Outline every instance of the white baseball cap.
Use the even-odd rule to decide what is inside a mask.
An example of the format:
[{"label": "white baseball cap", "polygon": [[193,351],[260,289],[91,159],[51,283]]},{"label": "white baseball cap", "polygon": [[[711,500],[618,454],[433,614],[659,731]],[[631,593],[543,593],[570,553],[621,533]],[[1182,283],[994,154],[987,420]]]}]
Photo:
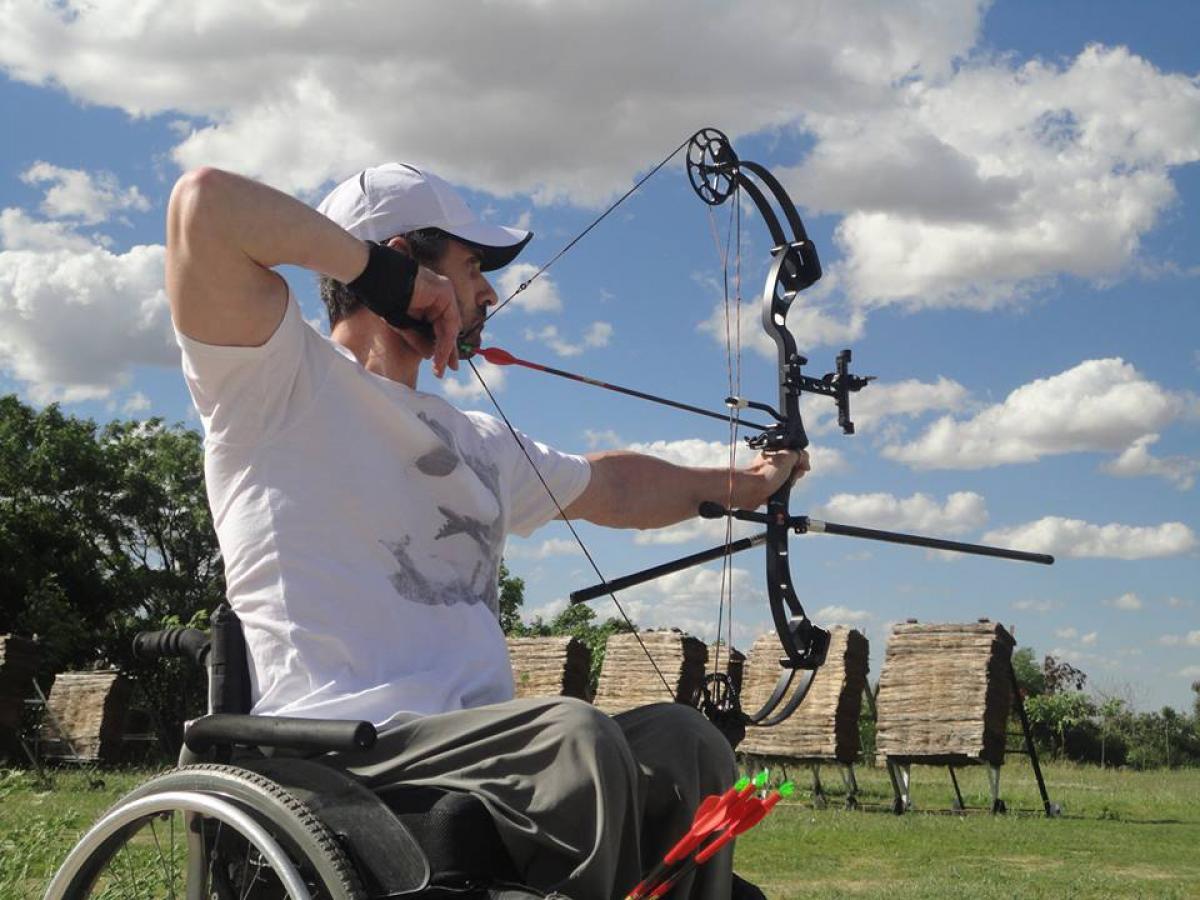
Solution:
[{"label": "white baseball cap", "polygon": [[481,268],[486,271],[497,270],[512,261],[532,237],[532,232],[482,222],[450,184],[434,174],[404,163],[389,163],[363,170],[335,187],[318,206],[319,211],[361,240],[381,241],[419,229],[434,227],[479,248],[481,252]]}]

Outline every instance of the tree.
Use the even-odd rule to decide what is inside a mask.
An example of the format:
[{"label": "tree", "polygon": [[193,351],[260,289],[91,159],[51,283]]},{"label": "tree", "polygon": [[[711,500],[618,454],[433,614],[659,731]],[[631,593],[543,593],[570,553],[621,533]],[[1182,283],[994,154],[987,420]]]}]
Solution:
[{"label": "tree", "polygon": [[1066,662],[1047,655],[1043,662],[1043,670],[1045,689],[1047,693],[1053,693],[1064,692],[1069,690],[1082,691],[1087,680],[1087,675],[1081,670]]},{"label": "tree", "polygon": [[504,634],[516,636],[520,635],[524,627],[520,617],[520,612],[524,599],[524,580],[511,574],[503,559],[500,564],[499,577],[499,619]]},{"label": "tree", "polygon": [[126,567],[120,553],[120,529],[111,512],[113,500],[119,491],[118,475],[98,439],[94,422],[64,416],[54,404],[37,413],[12,396],[0,397],[0,631],[39,636],[42,671],[47,675],[94,658],[97,635],[105,634],[108,619],[124,600],[115,580]]},{"label": "tree", "polygon": [[1019,649],[1013,654],[1012,662],[1018,685],[1024,696],[1029,697],[1044,693],[1046,686],[1043,669],[1034,659],[1032,647],[1024,647]]},{"label": "tree", "polygon": [[168,428],[158,418],[142,422],[113,423],[106,428],[100,439],[118,475],[119,490],[111,510],[119,525],[119,544],[125,567],[119,580],[125,600],[110,620],[110,637],[104,649],[109,659],[136,679],[158,729],[173,749],[183,722],[204,709],[204,674],[188,663],[144,663],[131,655],[132,638],[137,631],[181,625],[207,629],[209,615],[226,597],[223,566],[204,487],[202,441],[198,433],[180,427]]},{"label": "tree", "polygon": [[1101,701],[1097,710],[1100,720],[1101,745],[1100,764],[1103,769],[1107,762],[1107,750],[1108,738],[1112,730],[1113,724],[1124,711],[1126,706],[1122,699],[1101,694]]},{"label": "tree", "polygon": [[1042,726],[1048,730],[1052,737],[1052,753],[1056,758],[1062,755],[1065,748],[1068,729],[1080,725],[1088,720],[1096,714],[1095,704],[1088,696],[1080,692],[1053,692],[1029,698],[1026,702],[1026,712],[1032,724]]},{"label": "tree", "polygon": [[54,404],[37,413],[13,396],[0,397],[0,631],[38,637],[43,678],[65,670],[95,664],[116,665],[134,676],[145,691],[162,735],[172,742],[183,719],[203,709],[202,674],[174,665],[148,667],[132,658],[130,644],[133,632],[180,624],[205,625],[207,615],[225,596],[223,569],[204,490],[201,436],[180,426],[167,427],[159,420],[114,423],[101,430],[93,421],[64,415]]}]

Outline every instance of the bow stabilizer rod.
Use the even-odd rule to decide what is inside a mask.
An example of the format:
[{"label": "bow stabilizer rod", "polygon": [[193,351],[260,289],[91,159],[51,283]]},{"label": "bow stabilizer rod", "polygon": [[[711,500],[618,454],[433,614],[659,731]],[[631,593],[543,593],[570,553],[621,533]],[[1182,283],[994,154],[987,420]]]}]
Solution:
[{"label": "bow stabilizer rod", "polygon": [[[835,523],[804,516],[788,516],[784,525],[796,534],[823,533],[893,543],[924,547],[943,551],[1000,558],[1046,565],[1053,565],[1056,559],[1052,555],[979,544],[960,542],[926,536]],[[572,604],[586,602],[698,565],[763,544],[767,539],[767,532],[760,533],[599,584],[572,592],[569,599]],[[769,523],[769,514],[740,510],[728,510],[713,501],[700,504],[700,517],[711,519],[726,517],[763,524]]]},{"label": "bow stabilizer rod", "polygon": [[[1054,565],[1055,559],[1052,555],[979,544],[954,541],[926,536],[847,525],[801,516],[788,516],[786,525],[798,534],[815,533],[825,533],[865,539],[924,547],[944,551],[1001,558],[1047,565]],[[761,523],[765,523],[769,517],[765,514],[743,510],[729,510],[716,503],[706,502],[700,505],[699,511],[700,517],[712,519],[728,516],[740,520]]]}]

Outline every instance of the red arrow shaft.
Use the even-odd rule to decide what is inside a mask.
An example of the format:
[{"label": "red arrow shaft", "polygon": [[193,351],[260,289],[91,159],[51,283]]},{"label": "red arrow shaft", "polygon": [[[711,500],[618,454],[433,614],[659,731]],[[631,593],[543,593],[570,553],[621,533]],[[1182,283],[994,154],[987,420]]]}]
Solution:
[{"label": "red arrow shaft", "polygon": [[[499,348],[480,348],[475,352],[494,365],[516,365],[577,382],[601,388],[651,402],[712,418],[728,423],[731,415],[719,413],[633,389],[616,385],[596,379],[519,358]],[[759,430],[767,430],[768,426],[740,420],[739,425]]]}]

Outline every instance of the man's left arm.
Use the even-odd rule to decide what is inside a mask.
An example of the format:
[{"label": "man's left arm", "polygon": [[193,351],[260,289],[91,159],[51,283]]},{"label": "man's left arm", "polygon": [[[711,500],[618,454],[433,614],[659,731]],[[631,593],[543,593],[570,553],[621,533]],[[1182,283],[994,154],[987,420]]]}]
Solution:
[{"label": "man's left arm", "polygon": [[771,495],[788,480],[800,477],[810,469],[806,452],[760,453],[746,469],[703,468],[681,466],[650,456],[630,452],[618,451],[590,454],[591,478],[586,490],[564,510],[568,518],[584,520],[609,527],[647,529],[665,527],[696,516],[701,502],[711,501],[736,508],[755,509],[764,504]]}]

